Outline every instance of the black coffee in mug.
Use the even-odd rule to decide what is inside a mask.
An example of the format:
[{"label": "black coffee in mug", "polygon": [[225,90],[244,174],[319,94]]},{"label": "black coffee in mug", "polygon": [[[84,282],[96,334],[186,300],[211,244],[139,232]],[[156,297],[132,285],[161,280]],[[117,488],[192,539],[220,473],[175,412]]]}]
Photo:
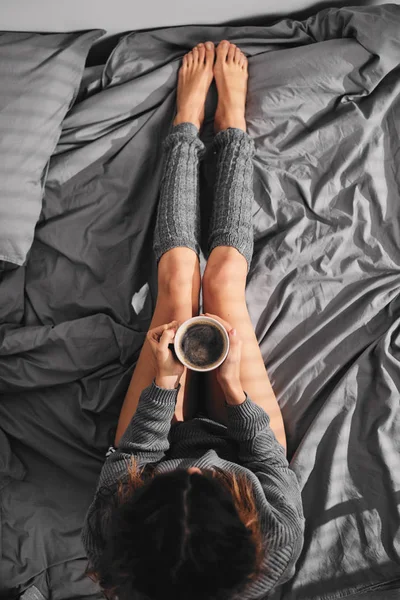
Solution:
[{"label": "black coffee in mug", "polygon": [[220,329],[215,325],[209,322],[194,322],[188,326],[181,339],[180,346],[180,350],[184,357],[186,362],[197,368],[208,368],[219,361],[225,352],[226,348],[226,342]]}]

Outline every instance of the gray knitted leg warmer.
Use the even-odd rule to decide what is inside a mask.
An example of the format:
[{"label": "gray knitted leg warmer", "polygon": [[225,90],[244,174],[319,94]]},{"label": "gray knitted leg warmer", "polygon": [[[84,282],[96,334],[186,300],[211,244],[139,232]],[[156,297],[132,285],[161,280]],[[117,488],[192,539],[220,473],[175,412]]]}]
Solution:
[{"label": "gray knitted leg warmer", "polygon": [[254,246],[254,236],[252,220],[252,212],[254,195],[253,190],[253,165],[252,158],[255,153],[255,147],[253,139],[245,132],[238,128],[229,128],[219,132],[215,137],[213,143],[218,155],[217,160],[217,172],[215,186],[214,201],[212,209],[208,240],[208,256],[216,246],[233,246],[246,258],[249,272]]},{"label": "gray knitted leg warmer", "polygon": [[205,154],[205,146],[198,136],[199,131],[194,124],[186,122],[174,126],[163,142],[163,148],[165,156],[156,223],[153,241],[153,249],[156,256],[157,265],[162,255],[167,251],[175,247],[185,246],[194,250],[199,257],[201,240],[200,233],[199,177],[199,166],[200,158]]}]

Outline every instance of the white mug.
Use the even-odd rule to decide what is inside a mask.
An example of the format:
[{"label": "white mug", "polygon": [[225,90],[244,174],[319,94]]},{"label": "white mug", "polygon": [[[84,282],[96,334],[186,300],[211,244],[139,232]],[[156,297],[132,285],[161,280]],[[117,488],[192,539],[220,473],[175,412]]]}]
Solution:
[{"label": "white mug", "polygon": [[[223,325],[215,319],[210,317],[200,315],[191,318],[183,322],[176,331],[173,345],[177,359],[186,367],[191,370],[199,372],[206,372],[211,371],[219,367],[225,360],[229,352],[229,347],[230,345],[228,333]],[[212,366],[205,368],[198,368],[187,362],[181,351],[181,340],[185,332],[188,325],[195,322],[208,323],[216,325],[223,337],[225,342],[225,348],[223,353],[219,359]]]}]

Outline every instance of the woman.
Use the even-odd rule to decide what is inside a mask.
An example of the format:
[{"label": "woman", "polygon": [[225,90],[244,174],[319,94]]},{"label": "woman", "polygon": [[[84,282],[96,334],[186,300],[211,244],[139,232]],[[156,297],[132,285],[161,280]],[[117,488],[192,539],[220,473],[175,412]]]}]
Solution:
[{"label": "woman", "polygon": [[[165,159],[153,245],[158,267],[158,297],[154,316],[122,407],[114,444],[107,454],[94,500],[88,511],[82,537],[89,561],[87,573],[97,580],[108,597],[129,600],[137,598],[186,600],[245,599],[261,598],[292,577],[303,543],[304,522],[300,489],[295,475],[288,467],[283,423],[246,306],[245,285],[253,251],[252,190],[254,143],[246,132],[245,109],[247,86],[247,59],[235,45],[223,40],[215,51],[214,43],[199,44],[185,56],[179,74],[176,117],[171,131],[164,143]],[[205,148],[198,136],[204,117],[204,102],[214,75],[219,98],[215,116],[217,175],[208,246],[208,260],[202,283],[204,308],[227,327],[231,343],[228,357],[217,370],[199,375],[205,386],[203,414],[190,401],[189,383],[199,376],[176,361],[169,347],[179,324],[198,313],[200,285],[200,211],[198,201],[198,165]]]}]

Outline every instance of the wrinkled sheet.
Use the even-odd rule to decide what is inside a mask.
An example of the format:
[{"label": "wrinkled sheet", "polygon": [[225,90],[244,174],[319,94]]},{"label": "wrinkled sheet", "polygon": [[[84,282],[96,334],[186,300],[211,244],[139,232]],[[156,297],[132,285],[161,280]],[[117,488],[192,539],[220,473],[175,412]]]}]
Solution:
[{"label": "wrinkled sheet", "polygon": [[[327,9],[301,23],[287,18],[269,26],[189,26],[142,32],[124,37],[105,64],[87,70],[76,103],[65,119],[62,135],[50,164],[42,214],[27,266],[0,273],[0,448],[1,530],[0,594],[12,598],[34,583],[47,599],[101,598],[96,585],[82,575],[86,560],[79,538],[83,519],[93,494],[108,445],[112,440],[122,402],[154,310],[157,288],[152,242],[162,165],[161,142],[169,132],[175,111],[177,74],[183,54],[200,41],[230,39],[249,56],[248,129],[256,144],[254,190],[255,251],[245,296],[259,343],[286,425],[289,458],[302,486],[306,524],[305,544],[294,578],[274,593],[274,600],[336,598],[363,591],[371,598],[389,598],[400,585],[400,294],[400,98],[400,6],[388,5],[370,8]],[[203,234],[205,241],[215,172],[212,153],[207,152],[201,166]],[[208,95],[203,139],[209,149],[217,97],[214,84]]]}]

